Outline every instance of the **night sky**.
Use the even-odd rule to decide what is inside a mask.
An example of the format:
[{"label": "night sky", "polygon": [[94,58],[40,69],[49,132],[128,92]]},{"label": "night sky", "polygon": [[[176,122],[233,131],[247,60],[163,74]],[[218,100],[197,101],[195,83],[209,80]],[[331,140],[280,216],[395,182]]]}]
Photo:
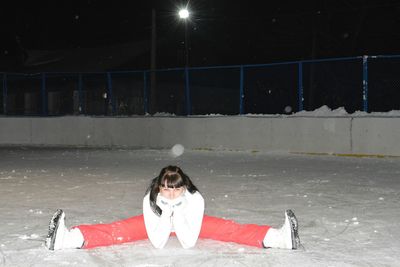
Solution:
[{"label": "night sky", "polygon": [[[317,1],[259,1],[191,0],[188,5],[191,16],[188,25],[190,56],[190,66],[205,66],[239,64],[257,64],[306,59],[387,54],[400,54],[400,1],[323,0]],[[83,0],[79,1],[29,1],[3,5],[1,18],[0,71],[24,71],[28,69],[27,63],[32,51],[42,50],[51,51],[72,51],[76,53],[82,49],[92,49],[100,47],[112,56],[118,43],[145,43],[145,49],[134,57],[128,58],[118,66],[109,66],[113,69],[148,69],[150,65],[151,9],[156,9],[157,39],[157,68],[183,67],[184,63],[184,23],[177,17],[177,10],[184,2],[167,0],[151,1],[112,1]],[[44,65],[38,65],[35,70],[39,70]]]}]

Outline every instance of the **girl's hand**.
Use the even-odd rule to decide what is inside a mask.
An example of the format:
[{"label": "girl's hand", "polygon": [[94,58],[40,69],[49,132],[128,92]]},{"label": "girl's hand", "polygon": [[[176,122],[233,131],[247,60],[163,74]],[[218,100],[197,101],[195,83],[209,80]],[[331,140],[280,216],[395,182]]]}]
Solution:
[{"label": "girl's hand", "polygon": [[185,209],[185,208],[187,204],[187,200],[185,196],[183,195],[171,201],[171,205],[172,209],[174,212],[176,211],[180,212]]},{"label": "girl's hand", "polygon": [[162,216],[165,217],[165,216],[170,217],[172,216],[173,211],[171,203],[171,200],[168,199],[164,197],[159,195],[157,198],[156,204],[159,206],[162,211]]}]

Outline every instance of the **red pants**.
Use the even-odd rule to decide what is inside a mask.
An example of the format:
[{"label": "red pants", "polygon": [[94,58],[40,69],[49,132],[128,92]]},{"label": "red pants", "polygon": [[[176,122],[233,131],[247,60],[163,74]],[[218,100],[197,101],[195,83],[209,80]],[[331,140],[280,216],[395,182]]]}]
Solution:
[{"label": "red pants", "polygon": [[[84,237],[85,242],[83,248],[91,248],[101,246],[105,246],[146,239],[148,238],[144,222],[143,215],[139,215],[124,220],[118,221],[108,224],[80,225],[75,227],[80,229]],[[199,238],[210,239],[228,242],[233,242],[250,246],[263,247],[263,240],[270,226],[263,226],[252,224],[239,224],[233,221],[205,215],[203,220]]]}]

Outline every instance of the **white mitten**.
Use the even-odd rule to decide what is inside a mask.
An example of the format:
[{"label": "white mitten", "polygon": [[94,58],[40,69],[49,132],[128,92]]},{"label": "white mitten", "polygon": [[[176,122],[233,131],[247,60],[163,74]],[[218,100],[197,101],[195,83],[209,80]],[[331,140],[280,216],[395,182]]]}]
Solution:
[{"label": "white mitten", "polygon": [[168,199],[160,195],[158,195],[157,198],[156,203],[160,208],[162,211],[162,216],[165,217],[171,217],[173,212],[172,206],[171,204],[171,200]]},{"label": "white mitten", "polygon": [[186,208],[187,204],[187,200],[185,196],[186,195],[183,195],[171,201],[171,205],[173,212],[177,212],[179,213],[181,212]]}]

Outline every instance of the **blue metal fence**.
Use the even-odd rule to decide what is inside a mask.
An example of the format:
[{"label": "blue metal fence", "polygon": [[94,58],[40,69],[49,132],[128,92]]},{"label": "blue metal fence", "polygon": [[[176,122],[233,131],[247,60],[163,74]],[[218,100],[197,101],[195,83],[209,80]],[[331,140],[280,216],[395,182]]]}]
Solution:
[{"label": "blue metal fence", "polygon": [[266,64],[183,68],[137,71],[121,71],[98,73],[41,73],[37,74],[3,73],[0,115],[54,116],[82,114],[86,115],[123,116],[165,113],[181,116],[188,115],[221,114],[227,115],[246,114],[288,114],[304,110],[313,110],[323,105],[333,108],[343,107],[350,113],[359,110],[367,112],[383,112],[400,109],[400,56],[364,56],[354,57],[297,61]]}]

